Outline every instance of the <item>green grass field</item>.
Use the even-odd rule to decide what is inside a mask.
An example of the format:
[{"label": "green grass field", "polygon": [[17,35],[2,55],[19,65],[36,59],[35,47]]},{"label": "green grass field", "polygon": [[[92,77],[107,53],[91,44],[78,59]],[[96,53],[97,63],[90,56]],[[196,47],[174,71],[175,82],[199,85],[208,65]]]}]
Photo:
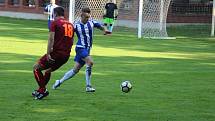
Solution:
[{"label": "green grass field", "polygon": [[[46,21],[36,21],[6,18],[0,16],[0,114],[0,120],[3,121],[215,121],[215,38],[204,37],[205,33],[193,38],[197,33],[190,31],[184,35],[186,27],[180,28],[170,28],[170,33],[179,38],[174,40],[161,40],[137,39],[135,33],[131,34],[132,30],[127,31],[127,28],[116,28],[113,36],[105,36],[97,30],[94,37],[94,45],[92,50],[92,54],[95,64],[94,63],[92,82],[96,89],[95,94],[89,94],[85,92],[85,70],[83,69],[72,79],[67,81],[58,90],[52,90],[51,87],[55,80],[63,76],[63,74],[73,66],[74,49],[72,51],[70,60],[62,67],[53,73],[47,88],[49,89],[50,95],[40,101],[32,99],[31,92],[38,87],[32,73],[32,66],[46,51],[48,34]],[[121,92],[119,86],[123,80],[131,80],[133,87],[132,91],[127,94]]]}]

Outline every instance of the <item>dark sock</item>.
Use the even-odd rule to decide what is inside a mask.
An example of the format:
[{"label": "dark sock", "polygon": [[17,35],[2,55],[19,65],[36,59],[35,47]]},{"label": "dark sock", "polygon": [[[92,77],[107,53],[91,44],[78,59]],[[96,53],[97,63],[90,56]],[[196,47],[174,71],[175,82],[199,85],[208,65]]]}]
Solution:
[{"label": "dark sock", "polygon": [[45,87],[45,83],[43,73],[40,71],[42,70],[36,69],[32,72],[34,72],[34,75],[37,82],[39,86],[39,87],[38,91],[40,92],[44,92],[46,88]]},{"label": "dark sock", "polygon": [[51,75],[51,73],[47,72],[46,71],[44,77],[45,85],[47,85],[50,79]]}]

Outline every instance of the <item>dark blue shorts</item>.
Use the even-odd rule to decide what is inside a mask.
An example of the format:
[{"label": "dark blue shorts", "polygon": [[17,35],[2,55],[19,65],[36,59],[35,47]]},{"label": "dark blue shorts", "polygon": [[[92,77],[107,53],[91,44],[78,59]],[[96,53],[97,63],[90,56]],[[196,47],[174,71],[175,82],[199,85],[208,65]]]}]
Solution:
[{"label": "dark blue shorts", "polygon": [[74,61],[80,63],[82,65],[86,64],[85,63],[85,61],[83,59],[88,56],[90,55],[90,49],[82,48],[80,48],[76,47],[75,52],[76,50],[76,55],[74,59]]},{"label": "dark blue shorts", "polygon": [[51,24],[51,20],[48,20],[48,28],[50,32]]}]

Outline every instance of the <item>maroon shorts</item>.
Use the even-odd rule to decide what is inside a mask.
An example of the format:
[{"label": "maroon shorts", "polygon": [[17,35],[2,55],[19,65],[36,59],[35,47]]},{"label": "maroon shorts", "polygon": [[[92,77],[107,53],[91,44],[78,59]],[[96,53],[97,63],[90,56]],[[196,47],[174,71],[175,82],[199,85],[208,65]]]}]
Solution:
[{"label": "maroon shorts", "polygon": [[56,60],[53,62],[48,61],[47,54],[43,55],[38,61],[39,65],[45,70],[46,69],[51,68],[53,72],[54,71],[57,70],[59,68],[68,61],[69,57],[70,56],[63,56],[51,54],[52,59]]}]

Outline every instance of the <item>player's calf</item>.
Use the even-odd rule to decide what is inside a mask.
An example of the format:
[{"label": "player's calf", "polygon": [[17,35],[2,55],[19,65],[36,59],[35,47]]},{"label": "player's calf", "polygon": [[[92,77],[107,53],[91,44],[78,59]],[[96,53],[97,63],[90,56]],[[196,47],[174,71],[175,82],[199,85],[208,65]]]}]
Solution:
[{"label": "player's calf", "polygon": [[54,86],[53,84],[52,89],[58,89],[56,88],[60,87],[61,83],[60,84],[60,80],[56,80]]}]

